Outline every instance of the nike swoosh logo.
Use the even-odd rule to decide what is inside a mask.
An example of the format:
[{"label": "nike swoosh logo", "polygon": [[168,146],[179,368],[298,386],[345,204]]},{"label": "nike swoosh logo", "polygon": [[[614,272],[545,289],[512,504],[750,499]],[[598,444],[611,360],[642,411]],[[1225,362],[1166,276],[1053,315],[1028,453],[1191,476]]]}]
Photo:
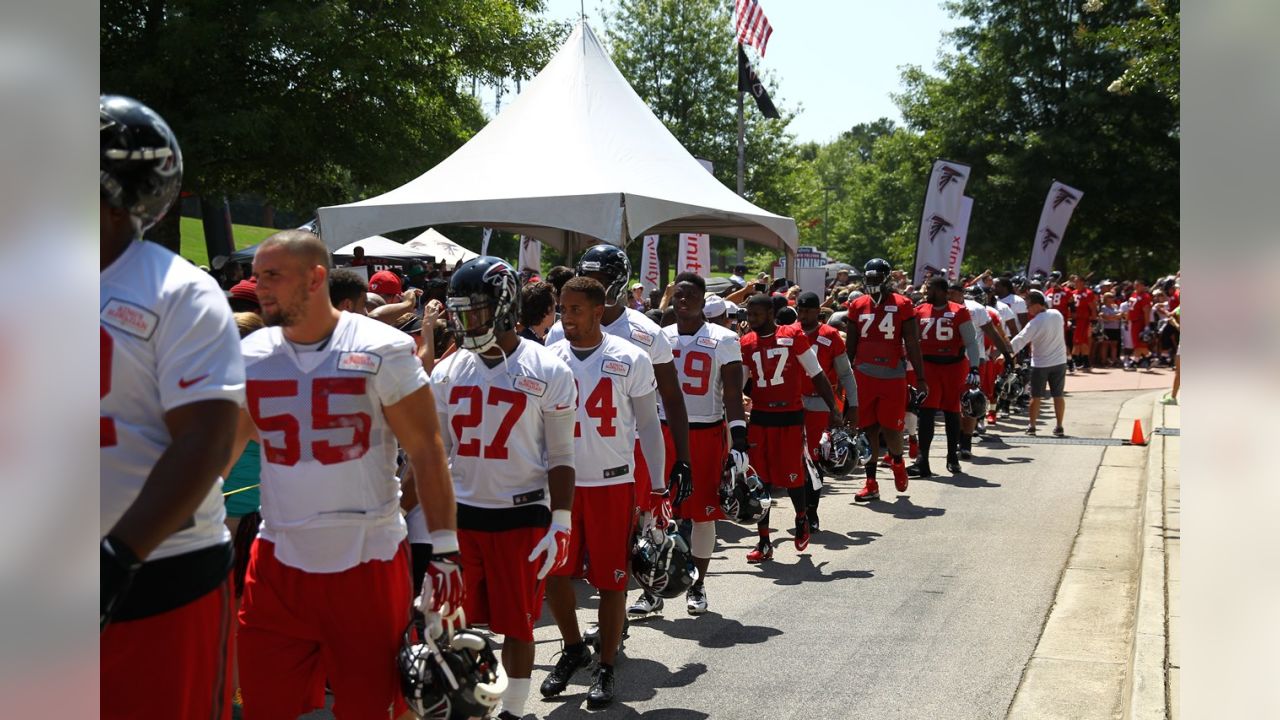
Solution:
[{"label": "nike swoosh logo", "polygon": [[570,407],[567,403],[562,405],[558,405],[556,406],[556,410],[562,410],[567,409]]},{"label": "nike swoosh logo", "polygon": [[183,379],[179,379],[178,384],[179,388],[186,389],[199,382],[209,377],[209,374],[205,374],[190,380]]}]

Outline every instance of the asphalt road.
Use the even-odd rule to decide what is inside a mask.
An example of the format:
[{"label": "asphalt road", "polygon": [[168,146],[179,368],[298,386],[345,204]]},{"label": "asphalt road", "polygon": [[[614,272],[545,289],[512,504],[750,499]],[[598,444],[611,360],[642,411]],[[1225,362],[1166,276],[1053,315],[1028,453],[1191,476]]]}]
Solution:
[{"label": "asphalt road", "polygon": [[[561,645],[548,611],[535,634],[539,644],[528,711],[547,719],[587,716],[664,720],[794,718],[1003,718],[1040,633],[1071,547],[1103,446],[1017,443],[1024,418],[1017,422],[992,428],[1009,443],[975,443],[975,456],[960,475],[913,480],[907,493],[898,494],[882,469],[881,503],[854,504],[861,475],[829,483],[821,507],[823,529],[799,555],[792,544],[790,501],[781,497],[774,511],[775,560],[760,567],[746,564],[745,555],[755,542],[755,530],[723,522],[707,582],[711,612],[698,618],[686,615],[683,598],[668,602],[663,616],[632,624],[618,668],[618,701],[608,710],[588,713],[584,704],[590,673],[582,670],[561,697],[543,701],[537,691]],[[1076,437],[1108,438],[1121,404],[1141,391],[1073,392],[1068,399],[1067,433]],[[595,599],[584,585],[580,618],[586,628],[594,618]],[[939,443],[932,464],[936,471],[944,466]]]}]

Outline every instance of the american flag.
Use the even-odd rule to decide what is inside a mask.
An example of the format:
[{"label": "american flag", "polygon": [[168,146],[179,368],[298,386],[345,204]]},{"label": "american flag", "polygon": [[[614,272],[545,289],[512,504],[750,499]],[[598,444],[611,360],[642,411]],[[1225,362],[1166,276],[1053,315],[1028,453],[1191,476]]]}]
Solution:
[{"label": "american flag", "polygon": [[735,6],[737,42],[753,46],[760,52],[762,58],[765,54],[765,49],[772,32],[772,28],[757,0],[736,0]]}]

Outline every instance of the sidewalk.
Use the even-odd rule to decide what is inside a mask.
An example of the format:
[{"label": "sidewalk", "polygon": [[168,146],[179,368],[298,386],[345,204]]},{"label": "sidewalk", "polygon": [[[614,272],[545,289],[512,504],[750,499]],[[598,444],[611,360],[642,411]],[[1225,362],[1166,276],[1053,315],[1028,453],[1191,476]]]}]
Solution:
[{"label": "sidewalk", "polygon": [[1118,368],[1110,368],[1085,371],[1081,370],[1066,376],[1066,392],[1078,392],[1138,389],[1167,390],[1172,384],[1173,372],[1172,368],[1155,368],[1148,370],[1125,371]]},{"label": "sidewalk", "polygon": [[[1178,571],[1177,467],[1180,438],[1153,434],[1155,427],[1179,427],[1179,408],[1160,405],[1160,391],[1132,399],[1122,406],[1111,436],[1128,440],[1135,419],[1140,420],[1149,445],[1106,448],[1095,476],[1078,533],[1040,639],[1026,667],[1008,713],[1008,718],[1177,718],[1177,636],[1167,632],[1177,617]],[[1111,371],[1121,377],[1111,378],[1097,372],[1098,380],[1132,387],[1143,382],[1142,373]]]}]

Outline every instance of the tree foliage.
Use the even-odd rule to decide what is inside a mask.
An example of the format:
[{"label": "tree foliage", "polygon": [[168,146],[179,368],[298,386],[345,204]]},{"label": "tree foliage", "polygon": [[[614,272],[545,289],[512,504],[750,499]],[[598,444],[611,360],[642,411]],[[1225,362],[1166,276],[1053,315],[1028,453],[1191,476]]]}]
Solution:
[{"label": "tree foliage", "polygon": [[565,30],[537,18],[544,0],[158,0],[103,0],[100,26],[101,90],[134,96],[156,109],[172,125],[184,149],[185,189],[200,194],[259,194],[275,205],[300,209],[346,201],[395,187],[440,161],[474,134],[486,122],[477,101],[467,93],[474,77],[483,82],[530,76],[543,65]]}]

